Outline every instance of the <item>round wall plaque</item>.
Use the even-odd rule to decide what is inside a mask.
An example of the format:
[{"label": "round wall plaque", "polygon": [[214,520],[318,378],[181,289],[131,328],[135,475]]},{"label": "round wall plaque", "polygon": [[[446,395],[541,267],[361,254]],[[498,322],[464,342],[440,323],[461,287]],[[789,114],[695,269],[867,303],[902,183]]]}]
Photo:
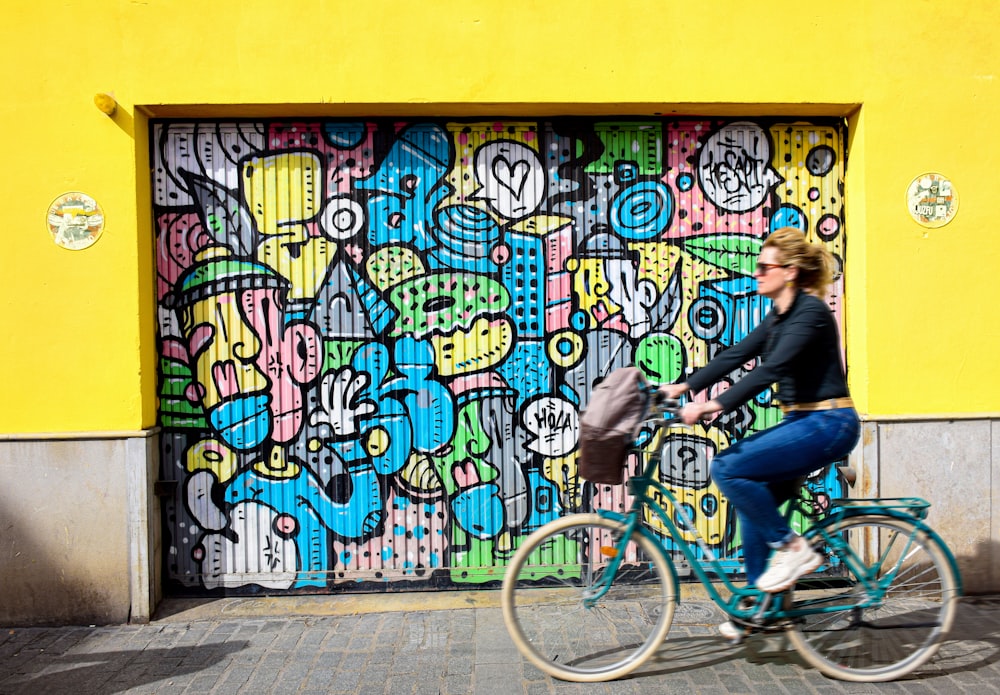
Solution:
[{"label": "round wall plaque", "polygon": [[54,241],[57,245],[70,250],[80,250],[90,247],[100,238],[104,228],[104,215],[99,205],[91,196],[78,192],[68,192],[57,197],[49,207],[47,214],[47,227]]},{"label": "round wall plaque", "polygon": [[920,224],[926,227],[940,227],[951,221],[957,213],[959,202],[957,192],[954,188],[951,181],[939,173],[925,173],[913,179],[908,188],[906,196],[908,209],[912,217]]}]

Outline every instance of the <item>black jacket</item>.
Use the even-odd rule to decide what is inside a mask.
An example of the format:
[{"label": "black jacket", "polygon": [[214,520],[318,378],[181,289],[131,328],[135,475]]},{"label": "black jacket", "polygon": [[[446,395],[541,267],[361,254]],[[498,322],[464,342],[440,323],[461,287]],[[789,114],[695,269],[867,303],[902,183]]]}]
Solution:
[{"label": "black jacket", "polygon": [[849,396],[849,391],[844,376],[837,325],[827,304],[813,295],[799,291],[788,311],[780,315],[774,307],[759,325],[740,342],[718,354],[709,364],[694,373],[686,380],[692,391],[699,391],[709,386],[750,360],[760,356],[762,362],[716,399],[726,411],[734,409],[773,384],[777,383],[777,397],[783,404],[804,403]]}]

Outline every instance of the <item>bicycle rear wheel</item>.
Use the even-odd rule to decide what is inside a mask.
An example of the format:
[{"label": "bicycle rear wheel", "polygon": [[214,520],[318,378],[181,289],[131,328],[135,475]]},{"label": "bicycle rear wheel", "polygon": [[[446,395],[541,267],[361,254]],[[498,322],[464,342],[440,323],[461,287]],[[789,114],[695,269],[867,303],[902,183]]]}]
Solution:
[{"label": "bicycle rear wheel", "polygon": [[850,548],[835,555],[827,546],[828,563],[844,566],[848,575],[842,581],[831,580],[832,588],[803,590],[801,586],[795,588],[793,610],[805,608],[826,611],[807,615],[793,626],[789,633],[791,643],[807,661],[828,676],[846,681],[871,682],[897,679],[914,670],[931,658],[950,629],[956,613],[959,588],[952,566],[937,540],[908,521],[880,515],[863,515],[820,525],[806,535],[814,542],[821,527],[829,534],[843,539]]},{"label": "bicycle rear wheel", "polygon": [[[574,514],[552,521],[531,534],[516,552],[505,572],[501,600],[506,627],[519,651],[543,672],[562,680],[582,682],[607,681],[623,676],[641,665],[664,641],[673,617],[676,596],[674,576],[661,549],[647,537],[637,532],[623,545],[624,524],[594,514]],[[624,546],[625,555],[606,593],[591,606],[584,602],[600,590],[610,561]]]}]

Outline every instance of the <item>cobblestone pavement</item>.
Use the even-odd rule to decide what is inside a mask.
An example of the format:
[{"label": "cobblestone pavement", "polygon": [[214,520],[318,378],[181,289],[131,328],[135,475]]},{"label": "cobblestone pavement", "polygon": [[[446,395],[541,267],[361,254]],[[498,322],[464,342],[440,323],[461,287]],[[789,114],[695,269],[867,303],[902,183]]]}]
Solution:
[{"label": "cobblestone pavement", "polygon": [[497,605],[462,606],[460,597],[445,609],[418,598],[406,609],[374,605],[363,612],[335,615],[281,615],[273,611],[232,611],[227,599],[215,602],[214,613],[178,610],[147,625],[99,627],[9,628],[0,629],[0,693],[5,694],[177,693],[436,694],[659,693],[711,694],[732,693],[1000,693],[1000,596],[966,598],[960,606],[955,630],[932,662],[900,683],[852,684],[827,679],[802,661],[780,635],[754,637],[735,647],[717,637],[714,627],[723,617],[711,602],[686,600],[679,606],[671,633],[660,652],[631,677],[610,683],[578,684],[554,681],[523,661],[508,637]]}]

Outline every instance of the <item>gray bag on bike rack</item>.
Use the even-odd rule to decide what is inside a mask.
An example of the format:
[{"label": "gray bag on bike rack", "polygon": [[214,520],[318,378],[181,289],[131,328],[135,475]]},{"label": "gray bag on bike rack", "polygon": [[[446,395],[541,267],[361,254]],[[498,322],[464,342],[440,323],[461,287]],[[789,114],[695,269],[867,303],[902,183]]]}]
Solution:
[{"label": "gray bag on bike rack", "polygon": [[649,396],[639,387],[646,384],[642,371],[635,367],[626,367],[612,371],[593,391],[589,402],[580,416],[580,425],[578,470],[579,476],[594,483],[611,484],[622,484],[628,451],[638,432]]}]

